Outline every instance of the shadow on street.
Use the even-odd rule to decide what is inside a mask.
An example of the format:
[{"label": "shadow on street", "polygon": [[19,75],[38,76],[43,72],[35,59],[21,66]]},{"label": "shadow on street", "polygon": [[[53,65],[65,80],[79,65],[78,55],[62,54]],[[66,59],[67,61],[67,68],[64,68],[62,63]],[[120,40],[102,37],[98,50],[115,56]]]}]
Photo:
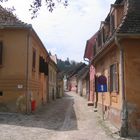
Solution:
[{"label": "shadow on street", "polygon": [[62,98],[54,101],[44,106],[38,111],[33,114],[29,115],[18,114],[14,113],[0,113],[0,126],[1,124],[8,125],[20,126],[29,127],[34,127],[47,129],[59,131],[68,131],[77,130],[77,120],[75,112],[73,105],[74,104],[74,100],[71,95],[70,97],[68,94],[64,94],[66,95]]}]

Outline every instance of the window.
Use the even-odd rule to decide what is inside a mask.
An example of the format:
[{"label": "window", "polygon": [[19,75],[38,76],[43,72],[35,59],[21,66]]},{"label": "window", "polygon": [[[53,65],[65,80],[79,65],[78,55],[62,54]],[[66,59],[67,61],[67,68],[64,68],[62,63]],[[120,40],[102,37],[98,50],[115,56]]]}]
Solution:
[{"label": "window", "polygon": [[98,47],[100,47],[102,42],[101,33],[100,31],[98,34]]},{"label": "window", "polygon": [[46,60],[42,59],[44,58],[40,56],[39,61],[39,72],[41,73],[45,73],[43,74],[48,75],[48,63],[44,61]]},{"label": "window", "polygon": [[39,61],[39,72],[42,73],[44,72],[44,61],[43,57],[40,56]]},{"label": "window", "polygon": [[115,20],[114,22],[115,18],[114,20],[114,15],[111,15],[110,24],[110,26],[111,30],[110,28],[111,33],[113,33],[115,29]]},{"label": "window", "polygon": [[33,70],[35,70],[36,64],[36,50],[34,48],[33,50],[32,62],[32,66]]},{"label": "window", "polygon": [[3,46],[3,42],[0,42],[0,65],[2,65],[2,56]]},{"label": "window", "polygon": [[96,54],[96,42],[93,46],[93,56],[94,54],[93,58]]},{"label": "window", "polygon": [[103,27],[102,32],[102,40],[104,44],[106,40],[105,39],[105,29]]},{"label": "window", "polygon": [[3,92],[1,90],[0,92],[0,96],[3,96]]},{"label": "window", "polygon": [[110,66],[110,92],[118,92],[119,88],[118,79],[118,64],[117,63]]},{"label": "window", "polygon": [[107,21],[104,29],[104,39],[105,41],[109,39],[110,27],[110,23],[108,22]]},{"label": "window", "polygon": [[44,74],[47,75],[48,75],[48,63],[46,61],[44,64]]}]

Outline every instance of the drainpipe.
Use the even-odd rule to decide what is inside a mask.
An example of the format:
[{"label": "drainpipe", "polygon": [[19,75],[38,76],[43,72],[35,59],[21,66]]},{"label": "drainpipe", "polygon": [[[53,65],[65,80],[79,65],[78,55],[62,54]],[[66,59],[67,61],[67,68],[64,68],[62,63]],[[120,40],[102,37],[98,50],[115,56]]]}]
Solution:
[{"label": "drainpipe", "polygon": [[125,91],[124,76],[124,51],[119,41],[119,39],[117,35],[115,38],[115,42],[118,47],[120,51],[120,71],[121,87],[122,99],[122,103],[121,118],[121,125],[120,132],[120,136],[125,137],[128,135],[128,116],[127,105]]},{"label": "drainpipe", "polygon": [[29,73],[28,69],[29,59],[29,38],[30,34],[29,36],[30,32],[29,34],[30,30],[27,35],[27,56],[26,69],[26,114],[30,113],[29,112],[29,102],[28,104],[29,100],[28,94],[29,92]]}]

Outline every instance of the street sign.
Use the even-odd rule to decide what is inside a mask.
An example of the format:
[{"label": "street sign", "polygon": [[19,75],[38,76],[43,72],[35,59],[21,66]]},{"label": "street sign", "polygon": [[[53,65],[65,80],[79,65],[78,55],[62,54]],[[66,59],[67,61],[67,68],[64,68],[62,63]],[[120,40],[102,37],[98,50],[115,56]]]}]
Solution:
[{"label": "street sign", "polygon": [[102,115],[104,121],[104,99],[103,98],[104,94],[102,93],[107,92],[107,78],[103,75],[102,75],[98,77],[97,80],[97,92],[101,92],[102,94]]},{"label": "street sign", "polygon": [[107,84],[107,79],[104,75],[100,75],[102,76],[99,76],[97,80],[98,80],[98,84],[103,84],[101,85],[106,84]]},{"label": "street sign", "polygon": [[107,92],[107,84],[98,84],[97,87],[98,92]]},{"label": "street sign", "polygon": [[98,77],[97,80],[97,91],[100,92],[107,92],[107,78],[103,75],[102,75]]}]

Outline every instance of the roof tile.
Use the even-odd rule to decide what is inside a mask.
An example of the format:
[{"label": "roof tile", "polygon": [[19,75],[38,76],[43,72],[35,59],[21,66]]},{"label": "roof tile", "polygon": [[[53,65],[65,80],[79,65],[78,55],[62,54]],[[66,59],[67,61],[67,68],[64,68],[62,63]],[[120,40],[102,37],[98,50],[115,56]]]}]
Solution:
[{"label": "roof tile", "polygon": [[30,24],[27,24],[18,19],[13,13],[8,11],[0,5],[0,26],[15,26],[13,27],[19,26],[17,27],[21,26],[24,27],[22,26],[27,26]]},{"label": "roof tile", "polygon": [[134,34],[140,33],[140,0],[128,0],[128,10],[126,15],[123,19],[122,23],[117,31],[119,33],[134,33],[132,34],[136,33]]}]

